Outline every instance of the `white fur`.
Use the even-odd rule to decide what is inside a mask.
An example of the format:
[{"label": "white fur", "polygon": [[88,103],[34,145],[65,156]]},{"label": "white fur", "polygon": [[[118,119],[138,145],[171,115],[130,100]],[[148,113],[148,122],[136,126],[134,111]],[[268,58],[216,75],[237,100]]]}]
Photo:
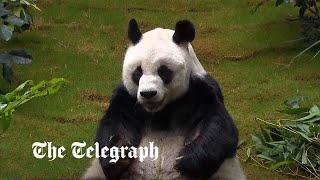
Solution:
[{"label": "white fur", "polygon": [[247,179],[241,167],[241,165],[237,156],[234,157],[229,159],[227,159],[225,160],[218,170],[217,173],[215,173],[211,179],[216,180],[245,180]]},{"label": "white fur", "polygon": [[[198,60],[190,43],[178,45],[172,41],[172,37],[175,31],[168,29],[157,28],[155,29],[144,33],[139,43],[135,45],[130,46],[127,51],[125,57],[123,67],[122,79],[126,88],[132,96],[137,97],[138,101],[143,104],[145,100],[140,94],[141,91],[151,90],[155,90],[159,93],[151,100],[155,102],[163,102],[153,111],[157,111],[163,108],[168,102],[172,101],[181,96],[188,90],[189,84],[189,79],[191,74],[199,76],[203,76],[206,72]],[[158,75],[157,70],[162,65],[166,65],[174,72],[173,81],[168,85],[164,85],[161,79]],[[139,82],[139,87],[132,80],[132,74],[138,66],[141,66],[143,70],[143,74]]]},{"label": "white fur", "polygon": [[[174,168],[180,149],[176,147],[183,147],[184,138],[181,133],[153,132],[150,131],[142,138],[140,146],[148,145],[149,142],[154,142],[159,148],[159,158],[154,161],[148,157],[144,162],[137,161],[139,160],[134,160],[129,170],[130,178],[128,178],[126,173],[121,179],[127,179],[148,180],[154,178],[164,180],[192,180],[186,177],[182,177]],[[209,180],[246,180],[245,174],[244,174],[237,156],[225,160],[218,170]],[[93,160],[92,165],[87,171],[82,179],[105,179],[101,166],[98,159]]]},{"label": "white fur", "polygon": [[92,162],[91,166],[88,168],[81,179],[85,180],[100,179],[106,179],[106,178],[103,171],[99,161],[99,159],[94,159]]},{"label": "white fur", "polygon": [[193,74],[194,75],[201,77],[206,74],[206,71],[205,70],[198,59],[191,44],[188,44],[188,48],[190,56],[189,62],[190,60],[192,70],[191,71]]},{"label": "white fur", "polygon": [[[140,162],[137,160],[135,160],[129,170],[132,178],[142,180],[148,180],[153,177],[157,179],[166,180],[191,180],[186,177],[182,177],[174,168],[178,156],[181,149],[184,145],[184,138],[183,133],[178,131],[174,132],[158,132],[148,131],[141,141],[140,146],[147,146],[149,142],[154,142],[159,148],[159,158],[154,161],[148,157],[144,162]],[[238,157],[235,157],[225,160],[218,170],[209,180],[246,180],[246,178],[241,167]]]},{"label": "white fur", "polygon": [[176,159],[179,155],[180,150],[184,145],[184,138],[182,134],[177,132],[169,132],[171,133],[160,131],[156,132],[152,131],[148,131],[141,141],[140,146],[146,146],[149,142],[153,142],[159,149],[159,155],[157,161],[150,158],[146,158],[144,162],[141,162],[137,160],[134,160],[132,165],[129,170],[132,178],[135,179],[140,179],[147,180],[154,176],[155,179],[168,180],[182,179],[180,173],[173,168],[176,163]]}]

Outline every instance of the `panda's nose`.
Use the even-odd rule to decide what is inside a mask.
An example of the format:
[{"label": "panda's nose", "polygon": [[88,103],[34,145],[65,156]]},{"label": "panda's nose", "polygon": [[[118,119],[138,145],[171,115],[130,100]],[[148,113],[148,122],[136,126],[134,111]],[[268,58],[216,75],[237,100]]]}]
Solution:
[{"label": "panda's nose", "polygon": [[157,91],[141,91],[140,94],[141,96],[147,99],[149,99],[153,97],[157,94]]}]

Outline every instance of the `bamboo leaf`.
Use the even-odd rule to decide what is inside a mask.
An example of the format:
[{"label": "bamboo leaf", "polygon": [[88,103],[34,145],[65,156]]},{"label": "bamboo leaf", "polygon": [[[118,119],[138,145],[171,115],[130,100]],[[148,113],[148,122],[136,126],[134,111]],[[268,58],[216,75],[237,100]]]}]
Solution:
[{"label": "bamboo leaf", "polygon": [[292,164],[292,161],[290,161],[286,160],[286,161],[277,162],[277,163],[271,165],[270,168],[270,169],[275,170],[281,168],[282,166],[286,166]]},{"label": "bamboo leaf", "polygon": [[19,86],[13,91],[5,95],[1,95],[0,102],[0,130],[4,131],[8,129],[10,122],[11,117],[16,108],[25,103],[36,97],[38,97],[50,95],[55,93],[67,82],[65,79],[61,78],[55,78],[49,81],[43,81],[35,85],[34,85],[33,81],[29,80],[25,82]]},{"label": "bamboo leaf", "polygon": [[261,154],[259,154],[256,156],[262,159],[264,159],[270,161],[275,162],[275,160],[268,156]]},{"label": "bamboo leaf", "polygon": [[1,25],[0,28],[0,38],[6,41],[9,41],[11,38],[13,34],[13,30],[11,30],[8,26],[4,25]]}]

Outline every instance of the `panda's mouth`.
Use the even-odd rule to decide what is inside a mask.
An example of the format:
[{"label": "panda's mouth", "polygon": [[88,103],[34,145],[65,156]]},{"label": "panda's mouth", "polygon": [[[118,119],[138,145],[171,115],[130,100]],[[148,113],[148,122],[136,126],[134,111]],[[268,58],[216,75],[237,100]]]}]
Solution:
[{"label": "panda's mouth", "polygon": [[152,101],[145,101],[142,103],[141,103],[142,105],[147,111],[152,112],[156,112],[160,110],[163,104],[165,98],[164,98],[160,101],[156,101],[158,102]]}]

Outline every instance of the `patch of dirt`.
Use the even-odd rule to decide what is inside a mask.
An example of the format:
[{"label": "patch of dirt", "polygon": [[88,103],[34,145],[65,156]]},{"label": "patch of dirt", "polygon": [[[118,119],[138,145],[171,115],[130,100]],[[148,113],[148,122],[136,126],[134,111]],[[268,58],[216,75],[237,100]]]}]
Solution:
[{"label": "patch of dirt", "polygon": [[249,53],[241,55],[235,55],[223,56],[222,59],[233,61],[239,61],[248,60],[254,58],[263,54],[265,54],[271,52],[283,52],[296,50],[300,49],[298,47],[294,47],[276,46],[271,46],[269,47],[263,48],[253,51],[249,52]]},{"label": "patch of dirt", "polygon": [[49,24],[33,24],[33,26],[32,26],[35,30],[44,31],[49,31],[50,30],[52,26]]},{"label": "patch of dirt", "polygon": [[222,31],[218,28],[216,27],[208,27],[207,25],[203,24],[199,24],[198,28],[197,30],[199,34],[214,34],[220,32]]},{"label": "patch of dirt", "polygon": [[257,79],[257,83],[262,84],[266,84],[270,83],[270,79],[266,77],[261,77],[258,81]]},{"label": "patch of dirt", "polygon": [[313,73],[303,74],[299,74],[294,77],[294,80],[305,82],[313,82],[320,83],[320,73],[318,72],[311,72]]},{"label": "patch of dirt", "polygon": [[111,35],[115,35],[115,33],[117,29],[112,25],[100,25],[99,27],[99,31],[102,33],[104,33],[108,35],[113,34]]},{"label": "patch of dirt", "polygon": [[91,89],[88,89],[80,91],[80,93],[79,93],[81,97],[86,99],[90,101],[101,103],[106,104],[104,103],[108,103],[109,99],[107,96],[99,94],[96,90]]},{"label": "patch of dirt", "polygon": [[54,121],[56,121],[60,123],[74,123],[89,122],[91,121],[92,122],[100,120],[96,117],[94,116],[81,116],[73,118],[68,118],[61,116],[55,116],[53,117],[52,117]]},{"label": "patch of dirt", "polygon": [[155,27],[149,23],[150,22],[138,20],[138,23],[139,27],[142,31],[143,32],[147,31]]},{"label": "patch of dirt", "polygon": [[32,25],[32,28],[36,30],[43,31],[49,31],[52,27],[52,25],[46,22],[40,18],[37,18]]},{"label": "patch of dirt", "polygon": [[262,102],[269,101],[274,99],[278,99],[284,97],[284,93],[287,91],[275,92],[277,91],[267,90],[263,90],[263,91],[256,93],[252,94],[249,99],[252,99],[257,100]]},{"label": "patch of dirt", "polygon": [[78,53],[83,53],[85,54],[94,53],[95,49],[94,45],[91,43],[84,40],[79,40],[81,41],[77,44],[76,49]]},{"label": "patch of dirt", "polygon": [[3,134],[0,134],[0,138],[4,138],[5,136],[4,132]]},{"label": "patch of dirt", "polygon": [[[186,8],[178,7],[169,7],[165,9],[165,11],[177,12],[181,12],[198,13],[205,13],[210,12],[214,9],[210,8],[196,8],[192,7],[187,9]],[[147,12],[160,12],[164,11],[164,9],[145,8],[143,7],[129,7],[131,8],[127,8],[127,10],[129,13],[132,12],[142,11]]]},{"label": "patch of dirt", "polygon": [[187,9],[187,12],[195,13],[199,13],[210,12],[214,9],[211,8],[191,8]]},{"label": "patch of dirt", "polygon": [[223,56],[223,60],[224,59],[232,61],[239,61],[248,60],[252,58],[254,58],[263,53],[265,53],[265,49],[259,49],[261,50],[256,50],[245,54],[239,55],[233,55]]},{"label": "patch of dirt", "polygon": [[234,25],[227,26],[227,32],[237,31],[241,31],[243,27],[242,27],[239,25],[234,24]]},{"label": "patch of dirt", "polygon": [[204,38],[200,38],[199,36],[198,40],[193,43],[194,48],[199,57],[203,56],[204,57],[211,59],[218,59],[217,54],[221,54],[220,53],[216,51],[219,50],[213,42],[210,42],[210,40]]},{"label": "patch of dirt", "polygon": [[78,31],[84,29],[85,29],[89,26],[85,23],[79,22],[72,22],[68,24],[65,25],[69,28],[67,29],[69,29],[73,31],[74,33],[74,31]]},{"label": "patch of dirt", "polygon": [[47,7],[53,4],[57,4],[59,5],[65,3],[66,0],[40,0],[42,1],[37,1],[37,5],[38,5],[40,9],[44,9],[41,7]]},{"label": "patch of dirt", "polygon": [[69,22],[55,21],[53,24],[49,23],[42,19],[38,19],[32,24],[32,28],[36,30],[43,31],[48,31],[54,27],[64,27],[68,28],[71,32],[73,32],[88,28],[88,25],[86,23],[80,22]]},{"label": "patch of dirt", "polygon": [[47,58],[43,60],[43,66],[49,69],[51,68],[49,67],[52,67],[54,63],[54,60],[49,58]]},{"label": "patch of dirt", "polygon": [[92,3],[90,4],[91,3],[84,5],[81,4],[77,5],[77,8],[81,9],[80,10],[88,12],[93,11],[109,11],[117,9],[111,5],[113,4],[104,3],[102,4],[96,3]]},{"label": "patch of dirt", "polygon": [[158,12],[162,10],[158,9],[149,8],[135,7],[131,7],[126,9],[128,10],[126,11],[131,12],[141,11],[152,12]]},{"label": "patch of dirt", "polygon": [[241,4],[241,7],[246,8],[255,8],[257,5],[258,4],[257,1],[248,1],[246,2]]}]

